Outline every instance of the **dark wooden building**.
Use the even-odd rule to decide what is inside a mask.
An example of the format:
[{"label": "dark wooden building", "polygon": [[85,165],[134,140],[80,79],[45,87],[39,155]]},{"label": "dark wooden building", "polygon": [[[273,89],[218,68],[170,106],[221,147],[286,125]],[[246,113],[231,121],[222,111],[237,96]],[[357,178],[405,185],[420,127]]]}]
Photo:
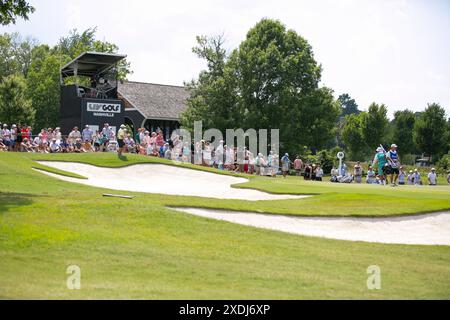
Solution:
[{"label": "dark wooden building", "polygon": [[189,96],[187,89],[181,86],[176,86],[136,82],[129,82],[120,83],[118,87],[118,98],[122,100],[125,106],[124,123],[130,126],[136,133],[136,129],[143,127],[149,131],[153,132],[160,128],[164,134],[165,139],[169,139],[172,131],[179,128],[180,115],[187,109],[186,101]]}]

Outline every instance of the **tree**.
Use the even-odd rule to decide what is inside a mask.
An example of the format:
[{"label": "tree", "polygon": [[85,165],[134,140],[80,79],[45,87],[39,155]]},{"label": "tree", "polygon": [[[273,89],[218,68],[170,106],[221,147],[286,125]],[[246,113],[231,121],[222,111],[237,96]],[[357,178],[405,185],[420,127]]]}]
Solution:
[{"label": "tree", "polygon": [[344,117],[348,115],[361,113],[355,100],[351,98],[349,94],[346,93],[339,96],[338,100],[341,104],[342,106],[342,110],[341,117]]},{"label": "tree", "polygon": [[447,132],[447,126],[445,114],[445,109],[438,104],[433,103],[429,105],[415,123],[413,135],[414,140],[420,150],[431,156],[438,155],[444,153],[448,142],[446,140]]},{"label": "tree", "polygon": [[0,118],[4,123],[33,124],[35,112],[31,106],[31,102],[26,97],[26,82],[22,75],[12,75],[3,79],[0,85]]},{"label": "tree", "polygon": [[4,77],[14,74],[21,73],[26,77],[31,61],[31,54],[32,50],[36,45],[37,41],[32,38],[27,38],[23,39],[18,33],[5,33],[0,35],[0,80]]},{"label": "tree", "polygon": [[27,79],[27,97],[32,101],[32,105],[38,115],[35,121],[36,128],[53,127],[57,126],[59,119],[60,90],[59,81],[59,71],[62,59],[67,61],[67,57],[62,57],[51,49],[46,45],[37,46],[33,51],[33,59]]},{"label": "tree", "polygon": [[366,145],[371,149],[375,150],[377,146],[384,142],[385,130],[389,122],[387,116],[387,109],[385,105],[379,105],[373,102],[369,107],[368,112],[361,113],[361,124],[362,136]]},{"label": "tree", "polygon": [[208,62],[208,70],[200,72],[199,80],[191,83],[190,88],[191,96],[188,100],[188,108],[182,119],[183,127],[193,127],[192,119],[200,120],[215,128],[269,129],[280,129],[280,142],[285,151],[293,153],[298,152],[304,145],[319,148],[330,139],[333,126],[340,112],[331,90],[327,88],[319,88],[322,67],[315,61],[312,49],[308,42],[294,31],[288,30],[281,22],[264,18],[249,31],[245,40],[229,55],[223,50],[221,39],[198,37],[199,46],[193,51]]},{"label": "tree", "polygon": [[362,120],[364,115],[363,113],[359,114],[352,114],[345,117],[344,124],[342,131],[342,139],[345,144],[346,150],[350,152],[349,158],[356,160],[362,160],[367,150],[362,131]]},{"label": "tree", "polygon": [[237,85],[234,73],[234,63],[228,63],[226,51],[223,47],[223,37],[221,35],[212,37],[197,37],[197,46],[193,48],[193,52],[200,58],[206,60],[208,69],[201,72],[198,79],[185,84],[188,88],[190,92],[190,96],[187,100],[188,108],[181,118],[181,123],[185,128],[192,129],[195,121],[203,121],[203,126],[205,129],[216,128],[223,132],[227,129],[233,129],[241,123],[242,119],[237,103],[237,96],[234,91]]},{"label": "tree", "polygon": [[415,152],[416,147],[414,143],[413,136],[413,132],[416,118],[413,112],[409,110],[405,110],[401,111],[394,112],[394,121],[393,119],[394,129],[393,138],[395,143],[399,146],[402,153],[407,154],[411,154]]},{"label": "tree", "polygon": [[29,14],[33,13],[35,10],[27,1],[23,0],[0,0],[0,24],[3,25],[15,24],[17,17],[24,18],[22,19],[29,20]]}]

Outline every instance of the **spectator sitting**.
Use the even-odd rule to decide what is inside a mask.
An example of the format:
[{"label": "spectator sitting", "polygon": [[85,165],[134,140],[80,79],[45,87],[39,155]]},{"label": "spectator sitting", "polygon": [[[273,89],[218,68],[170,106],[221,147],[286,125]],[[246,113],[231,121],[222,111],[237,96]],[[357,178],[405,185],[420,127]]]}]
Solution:
[{"label": "spectator sitting", "polygon": [[172,147],[171,149],[170,144],[164,154],[164,158],[168,160],[171,160],[172,158]]},{"label": "spectator sitting", "polygon": [[88,153],[93,152],[95,152],[95,149],[90,141],[86,141],[82,143],[82,152]]},{"label": "spectator sitting", "polygon": [[49,146],[50,152],[51,153],[59,153],[61,151],[60,148],[60,144],[58,143],[56,138],[53,138]]},{"label": "spectator sitting", "polygon": [[6,146],[3,142],[3,140],[4,139],[0,138],[0,152],[2,152],[7,151],[7,147]]},{"label": "spectator sitting", "polygon": [[73,152],[78,153],[80,153],[85,152],[82,147],[82,142],[81,138],[77,138],[79,139],[76,139],[75,143],[74,143],[72,148]]},{"label": "spectator sitting", "polygon": [[116,153],[118,149],[118,142],[114,140],[113,140],[109,142],[107,146],[107,152],[112,152]]},{"label": "spectator sitting", "polygon": [[372,166],[369,166],[368,173],[367,171],[366,183],[369,184],[377,184],[376,174]]},{"label": "spectator sitting", "polygon": [[410,170],[408,175],[407,178],[408,185],[413,185],[414,183],[414,177],[413,172],[414,171]]},{"label": "spectator sitting", "polygon": [[27,152],[32,153],[30,152],[35,152],[35,151],[32,144],[30,142],[28,138],[24,138],[22,142],[21,143],[19,151],[22,152]]},{"label": "spectator sitting", "polygon": [[70,152],[70,147],[67,141],[68,140],[66,140],[62,138],[60,141],[60,152],[62,153],[66,153]]}]

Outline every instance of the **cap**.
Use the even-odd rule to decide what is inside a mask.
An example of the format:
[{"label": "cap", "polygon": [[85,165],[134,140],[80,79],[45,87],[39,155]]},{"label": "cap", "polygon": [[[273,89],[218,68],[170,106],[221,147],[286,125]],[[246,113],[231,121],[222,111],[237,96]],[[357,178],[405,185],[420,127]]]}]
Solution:
[{"label": "cap", "polygon": [[432,168],[431,171],[436,171],[436,169],[434,168]]},{"label": "cap", "polygon": [[395,144],[392,144],[391,147],[392,148],[396,148],[399,147]]}]

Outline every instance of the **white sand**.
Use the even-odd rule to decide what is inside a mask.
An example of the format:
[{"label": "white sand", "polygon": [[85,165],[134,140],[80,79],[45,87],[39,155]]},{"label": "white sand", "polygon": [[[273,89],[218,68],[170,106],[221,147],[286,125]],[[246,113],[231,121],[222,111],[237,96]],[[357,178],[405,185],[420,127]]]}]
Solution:
[{"label": "white sand", "polygon": [[295,217],[268,215],[253,213],[203,209],[183,208],[177,208],[175,210],[193,215],[236,223],[244,225],[302,235],[342,240],[358,241],[393,244],[430,245],[450,245],[450,212],[430,214],[417,216],[382,218],[339,218]]},{"label": "white sand", "polygon": [[[191,209],[175,209],[182,212],[208,218],[221,220],[244,225],[302,235],[342,240],[400,244],[435,245],[450,245],[450,212],[432,214],[410,217],[372,218],[333,218],[299,217],[268,215],[244,212],[232,212],[217,210]],[[298,199],[306,196],[274,195],[254,190],[236,189],[230,187],[234,184],[245,183],[247,179],[228,176],[158,164],[145,164],[116,169],[102,168],[84,164],[63,162],[39,162],[44,165],[81,175],[89,179],[76,179],[42,171],[38,171],[64,181],[117,190],[162,194],[227,199],[238,199],[254,201],[263,200]]]},{"label": "white sand", "polygon": [[301,199],[307,196],[281,195],[275,195],[255,190],[231,188],[232,185],[248,182],[247,179],[182,168],[172,166],[156,164],[147,164],[137,165],[121,168],[102,168],[84,164],[64,162],[52,162],[40,161],[41,164],[69,172],[78,174],[87,178],[87,180],[72,178],[50,173],[43,171],[38,171],[51,176],[66,181],[115,190],[150,193],[185,196],[192,196],[223,199],[233,199],[255,201],[264,200]]}]

